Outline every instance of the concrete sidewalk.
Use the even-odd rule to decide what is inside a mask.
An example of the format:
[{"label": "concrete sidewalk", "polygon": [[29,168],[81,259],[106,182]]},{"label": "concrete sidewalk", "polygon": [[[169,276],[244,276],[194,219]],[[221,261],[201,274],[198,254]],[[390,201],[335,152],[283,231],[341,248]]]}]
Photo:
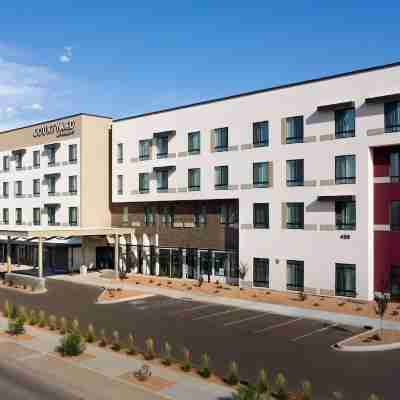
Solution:
[{"label": "concrete sidewalk", "polygon": [[[45,381],[55,383],[64,388],[70,393],[86,400],[116,399],[157,400],[168,399],[185,400],[189,399],[198,400],[224,400],[231,398],[232,390],[228,387],[215,384],[208,381],[150,363],[153,377],[162,379],[169,386],[154,390],[144,387],[139,383],[128,381],[127,377],[142,366],[144,362],[138,358],[117,353],[100,348],[96,345],[88,345],[84,356],[76,359],[63,358],[54,353],[54,349],[59,343],[61,335],[38,328],[27,326],[25,331],[34,338],[27,340],[21,340],[1,335],[0,342],[0,357],[24,368]],[[0,331],[5,332],[8,323],[5,318],[0,317]]]},{"label": "concrete sidewalk", "polygon": [[[98,273],[94,272],[87,275],[76,275],[72,276],[66,275],[60,275],[49,279],[58,279],[99,287],[123,287],[124,289],[137,290],[147,293],[166,296],[174,298],[189,298],[196,301],[212,303],[222,305],[231,306],[256,311],[272,313],[290,317],[316,319],[323,320],[338,324],[349,325],[360,327],[369,326],[376,328],[380,328],[380,320],[366,317],[302,308],[283,305],[267,303],[262,303],[254,301],[219,297],[209,295],[192,293],[188,294],[178,290],[134,284],[124,282],[120,283],[100,277]],[[390,330],[400,330],[400,322],[385,320],[383,322],[383,328]]]}]

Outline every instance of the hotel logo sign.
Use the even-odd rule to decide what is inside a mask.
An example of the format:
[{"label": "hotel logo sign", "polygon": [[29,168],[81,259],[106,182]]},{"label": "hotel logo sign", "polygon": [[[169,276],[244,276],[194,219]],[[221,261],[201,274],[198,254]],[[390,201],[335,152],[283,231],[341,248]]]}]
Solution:
[{"label": "hotel logo sign", "polygon": [[70,136],[74,134],[76,130],[76,121],[72,119],[67,121],[60,121],[43,125],[38,127],[34,128],[33,135],[34,138],[44,137],[54,135],[58,138],[66,136]]}]

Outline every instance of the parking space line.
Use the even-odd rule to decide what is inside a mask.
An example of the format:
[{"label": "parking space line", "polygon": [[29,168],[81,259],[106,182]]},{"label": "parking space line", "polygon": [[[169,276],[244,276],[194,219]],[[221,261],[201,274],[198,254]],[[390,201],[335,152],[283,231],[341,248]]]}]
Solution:
[{"label": "parking space line", "polygon": [[323,332],[338,325],[339,324],[335,323],[325,327],[315,330],[305,334],[292,339],[290,340],[294,342],[299,340],[310,336],[317,333]]},{"label": "parking space line", "polygon": [[225,326],[225,327],[234,325],[249,321],[262,318],[268,316],[273,315],[269,313],[262,313],[264,314],[259,314],[254,316],[248,317],[241,319],[225,323],[223,326]]},{"label": "parking space line", "polygon": [[198,310],[210,307],[215,306],[215,304],[204,304],[202,305],[196,306],[182,310],[178,311],[176,311],[173,313],[172,313],[173,315],[180,314],[187,312],[195,311]]},{"label": "parking space line", "polygon": [[219,316],[235,312],[242,311],[241,309],[235,309],[237,308],[233,309],[232,309],[219,312],[214,313],[201,316],[193,319],[193,321],[196,321]]},{"label": "parking space line", "polygon": [[251,332],[254,334],[257,334],[262,333],[284,326],[286,326],[304,319],[305,318],[297,318],[281,323],[277,324],[255,331]]}]

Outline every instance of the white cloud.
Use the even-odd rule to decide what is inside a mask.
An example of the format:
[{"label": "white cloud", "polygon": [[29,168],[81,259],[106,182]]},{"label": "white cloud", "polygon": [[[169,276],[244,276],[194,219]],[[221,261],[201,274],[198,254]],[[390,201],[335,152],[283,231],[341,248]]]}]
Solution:
[{"label": "white cloud", "polygon": [[37,111],[41,111],[43,110],[43,106],[39,103],[33,103],[33,104],[26,106],[25,109],[30,110]]},{"label": "white cloud", "polygon": [[62,63],[69,63],[72,59],[72,47],[68,46],[66,46],[65,45],[63,54],[59,57],[59,61]]}]

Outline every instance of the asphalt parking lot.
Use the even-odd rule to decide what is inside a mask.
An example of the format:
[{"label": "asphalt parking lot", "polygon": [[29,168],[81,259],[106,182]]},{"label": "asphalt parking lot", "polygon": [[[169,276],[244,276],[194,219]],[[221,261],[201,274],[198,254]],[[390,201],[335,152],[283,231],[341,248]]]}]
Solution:
[{"label": "asphalt parking lot", "polygon": [[48,281],[48,292],[40,295],[21,294],[5,289],[0,289],[0,302],[9,301],[68,318],[78,318],[83,328],[92,322],[97,329],[105,328],[110,335],[113,330],[118,330],[122,339],[133,331],[139,344],[143,345],[145,339],[150,336],[154,338],[158,351],[165,340],[171,343],[178,358],[184,345],[190,349],[195,363],[205,351],[211,356],[213,369],[222,374],[226,372],[228,363],[233,360],[238,362],[242,380],[253,381],[261,368],[267,368],[271,376],[282,370],[292,388],[298,387],[301,381],[307,379],[311,381],[318,399],[332,399],[332,392],[344,393],[344,399],[367,399],[370,393],[376,392],[388,399],[397,398],[397,385],[393,378],[399,371],[400,351],[361,353],[345,353],[334,351],[330,346],[361,331],[363,329],[316,320],[290,317],[195,301],[186,296],[178,299],[161,296],[155,296],[123,303],[104,305],[93,304],[101,290],[96,288],[52,279]]}]

